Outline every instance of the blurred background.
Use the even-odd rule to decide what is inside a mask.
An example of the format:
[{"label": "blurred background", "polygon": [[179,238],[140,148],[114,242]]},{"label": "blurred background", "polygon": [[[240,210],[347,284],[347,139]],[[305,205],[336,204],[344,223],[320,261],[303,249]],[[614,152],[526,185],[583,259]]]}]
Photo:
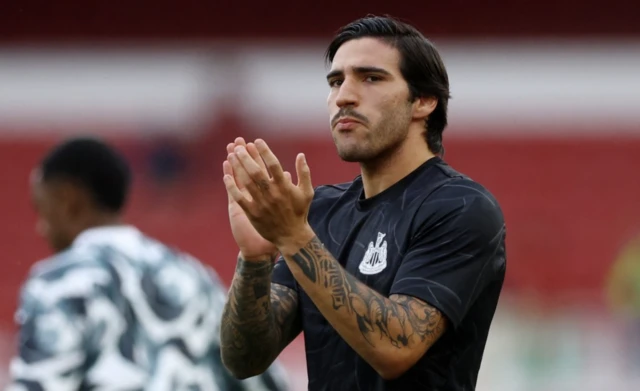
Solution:
[{"label": "blurred background", "polygon": [[[336,156],[329,131],[323,53],[333,33],[342,25],[368,13],[396,15],[418,26],[440,48],[451,79],[450,125],[444,133],[447,162],[487,186],[502,203],[508,226],[508,272],[504,292],[487,347],[478,387],[479,391],[640,390],[640,22],[640,3],[630,1],[516,0],[423,2],[339,1],[308,2],[288,0],[256,1],[142,0],[119,3],[106,0],[50,2],[32,0],[2,1],[0,16],[0,230],[3,267],[0,276],[0,386],[15,345],[14,313],[18,290],[31,264],[50,253],[36,233],[28,192],[28,174],[49,147],[69,135],[96,134],[118,143],[135,168],[136,181],[127,219],[151,235],[188,251],[216,269],[226,282],[231,281],[237,250],[228,226],[221,168],[226,144],[238,136],[266,139],[289,170],[298,151],[307,155],[315,185],[351,180],[358,172],[358,166],[341,162]],[[281,356],[296,390],[307,389],[303,345],[300,337]]]}]

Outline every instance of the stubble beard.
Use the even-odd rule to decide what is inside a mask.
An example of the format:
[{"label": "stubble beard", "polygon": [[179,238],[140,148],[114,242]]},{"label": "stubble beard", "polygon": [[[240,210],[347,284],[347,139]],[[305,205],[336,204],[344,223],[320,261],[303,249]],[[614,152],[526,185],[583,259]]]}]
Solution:
[{"label": "stubble beard", "polygon": [[336,135],[333,136],[339,157],[345,162],[365,164],[367,165],[384,160],[395,153],[408,138],[410,120],[408,119],[409,114],[399,113],[400,117],[391,115],[387,117],[373,129],[370,129],[361,145],[352,145],[347,148],[341,148]]}]

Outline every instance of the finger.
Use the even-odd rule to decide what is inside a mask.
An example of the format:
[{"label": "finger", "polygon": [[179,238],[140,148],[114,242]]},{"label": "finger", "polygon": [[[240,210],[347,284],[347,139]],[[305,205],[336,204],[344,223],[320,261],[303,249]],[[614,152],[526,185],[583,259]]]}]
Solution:
[{"label": "finger", "polygon": [[249,153],[249,154],[260,167],[263,171],[267,172],[268,171],[264,161],[260,155],[260,154],[254,143],[248,143],[246,147],[246,148]]},{"label": "finger", "polygon": [[237,186],[234,179],[232,175],[224,175],[223,180],[228,194],[231,199],[237,203],[238,203],[240,207],[244,210],[249,206],[249,202]]},{"label": "finger", "polygon": [[[233,152],[228,155],[227,159],[223,164],[223,173],[226,175],[230,175],[236,178],[236,174],[234,172],[232,164],[230,160],[230,155],[233,155]],[[240,190],[244,189],[244,185],[241,183],[236,183]],[[242,172],[240,169],[238,173],[238,174],[242,176]],[[236,145],[234,144],[229,144],[232,145]]]},{"label": "finger", "polygon": [[298,180],[298,187],[307,195],[313,195],[313,187],[311,179],[310,169],[306,161],[306,158],[304,154],[301,153],[297,155],[296,162],[296,168]]},{"label": "finger", "polygon": [[[223,162],[223,174],[225,175],[229,175],[235,178],[235,174],[234,174],[232,166],[228,159]],[[251,196],[247,193],[246,188],[244,193],[246,198],[250,201],[252,200]],[[245,187],[240,185],[239,183],[236,183],[236,185],[242,192]],[[229,199],[228,199],[230,203],[234,202],[234,201],[230,196]]]},{"label": "finger", "polygon": [[238,146],[246,146],[246,144],[245,139],[241,137],[237,137],[234,141],[237,147]]},{"label": "finger", "polygon": [[245,147],[237,146],[235,154],[250,178],[253,182],[257,184],[260,189],[264,190],[268,190],[269,188],[270,179],[267,172],[262,170],[258,164],[253,159],[249,154]]},{"label": "finger", "polygon": [[223,163],[223,174],[233,176],[233,171],[230,162],[227,160],[226,159]]},{"label": "finger", "polygon": [[232,169],[233,174],[232,176],[236,184],[239,189],[244,189],[249,192],[252,197],[256,195],[259,191],[255,182],[244,167],[239,158],[235,153],[233,153],[228,155],[228,160]]},{"label": "finger", "polygon": [[257,138],[255,145],[264,161],[267,168],[271,174],[275,182],[279,183],[284,181],[284,175],[282,167],[278,159],[269,148],[265,141]]},{"label": "finger", "polygon": [[[226,159],[223,163],[223,175],[225,176],[229,176],[233,177],[233,171],[230,162]],[[229,192],[227,192],[228,198],[229,203],[235,202],[233,198],[231,196]]]},{"label": "finger", "polygon": [[292,177],[290,172],[286,171],[284,173],[285,180],[286,178],[287,183],[292,183]]},{"label": "finger", "polygon": [[228,154],[233,153],[236,146],[245,146],[246,144],[245,140],[241,137],[237,137],[234,141],[235,142],[227,144],[227,152]]}]

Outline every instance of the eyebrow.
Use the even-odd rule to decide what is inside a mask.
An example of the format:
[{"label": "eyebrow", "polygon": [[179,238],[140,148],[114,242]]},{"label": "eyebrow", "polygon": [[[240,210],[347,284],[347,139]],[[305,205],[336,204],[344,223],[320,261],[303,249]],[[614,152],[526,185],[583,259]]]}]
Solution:
[{"label": "eyebrow", "polygon": [[[359,74],[375,73],[379,74],[383,74],[389,76],[392,74],[385,69],[371,66],[362,66],[360,67],[353,67],[352,69],[354,73]],[[337,69],[339,70],[334,70],[329,72],[326,77],[328,81],[336,77],[343,76],[345,71]]]}]

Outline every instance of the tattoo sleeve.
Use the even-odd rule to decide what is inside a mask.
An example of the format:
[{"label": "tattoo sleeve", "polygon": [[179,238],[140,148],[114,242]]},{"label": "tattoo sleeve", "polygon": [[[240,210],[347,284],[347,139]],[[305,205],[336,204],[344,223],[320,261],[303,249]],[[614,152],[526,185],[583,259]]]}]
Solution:
[{"label": "tattoo sleeve", "polygon": [[395,363],[397,357],[405,357],[410,366],[417,361],[426,351],[444,332],[446,325],[446,320],[437,309],[414,297],[399,295],[393,295],[388,298],[371,289],[344,270],[337,260],[326,250],[318,238],[314,237],[308,244],[293,255],[285,257],[297,281],[336,330],[358,353],[374,367],[385,365],[386,357],[393,358]]},{"label": "tattoo sleeve", "polygon": [[227,301],[224,308],[220,330],[222,359],[225,365],[236,377],[243,378],[254,376],[264,372],[280,353],[301,331],[301,324],[297,314],[298,297],[295,291],[287,287],[271,283],[271,273],[274,265],[270,259],[249,262],[239,258]]}]

